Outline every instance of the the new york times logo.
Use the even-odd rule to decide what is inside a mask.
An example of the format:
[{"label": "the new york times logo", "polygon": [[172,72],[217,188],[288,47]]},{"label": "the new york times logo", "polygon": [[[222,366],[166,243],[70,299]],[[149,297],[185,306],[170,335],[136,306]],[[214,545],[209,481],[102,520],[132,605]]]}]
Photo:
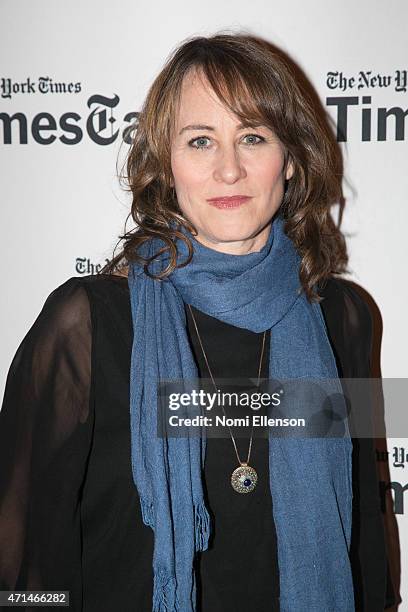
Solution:
[{"label": "the new york times logo", "polygon": [[75,273],[82,275],[92,275],[97,274],[100,272],[104,265],[110,261],[106,258],[104,264],[100,263],[94,263],[87,257],[77,257],[75,261]]},{"label": "the new york times logo", "polygon": [[127,124],[122,131],[115,127],[117,120],[114,115],[113,110],[118,106],[120,99],[116,94],[111,97],[96,94],[89,97],[87,105],[89,112],[83,116],[76,112],[72,111],[67,112],[57,117],[48,112],[40,112],[30,119],[24,112],[17,112],[11,115],[4,112],[0,112],[0,129],[3,139],[3,144],[28,144],[29,139],[41,145],[49,145],[57,141],[67,145],[75,145],[80,143],[85,136],[98,145],[104,146],[113,144],[120,135],[127,144],[131,144],[132,134],[137,124],[138,112],[128,112],[123,118],[123,122]]},{"label": "the new york times logo", "polygon": [[39,77],[38,81],[34,81],[29,77],[24,81],[14,81],[9,78],[0,78],[0,93],[2,98],[11,99],[13,95],[26,94],[33,94],[37,93],[44,94],[60,94],[79,93],[81,90],[81,82],[54,82],[52,78],[48,77]]},{"label": "the new york times logo", "polygon": [[408,113],[408,109],[398,105],[376,107],[376,103],[371,95],[349,95],[354,91],[384,89],[392,89],[398,93],[406,93],[408,85],[408,70],[395,70],[393,74],[381,74],[368,70],[352,75],[345,74],[341,71],[328,71],[326,79],[327,89],[350,93],[345,95],[331,96],[326,98],[326,105],[335,108],[335,121],[337,125],[337,142],[348,142],[349,136],[348,120],[351,114],[357,115],[360,125],[360,133],[361,141],[384,141],[391,140],[400,141],[405,140],[405,123]]}]

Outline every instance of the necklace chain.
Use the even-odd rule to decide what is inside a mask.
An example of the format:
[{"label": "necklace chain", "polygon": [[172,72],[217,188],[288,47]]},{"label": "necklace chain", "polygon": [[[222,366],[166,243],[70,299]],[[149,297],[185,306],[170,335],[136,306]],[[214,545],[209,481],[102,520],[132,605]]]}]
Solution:
[{"label": "necklace chain", "polygon": [[[195,317],[189,303],[188,305],[191,315],[200,345],[206,364],[208,370],[213,384],[216,392],[217,390],[217,386],[210,368],[205,350],[199,333],[198,328]],[[248,465],[252,446],[253,434],[253,422],[251,429],[251,434],[248,452],[246,462],[242,462],[239,456],[235,439],[232,433],[231,428],[228,423],[227,423],[238,461],[242,466]],[[265,343],[266,329],[263,334],[261,353],[258,371],[257,387],[259,387],[264,351]],[[225,417],[227,418],[223,405],[221,404],[222,409]]]}]

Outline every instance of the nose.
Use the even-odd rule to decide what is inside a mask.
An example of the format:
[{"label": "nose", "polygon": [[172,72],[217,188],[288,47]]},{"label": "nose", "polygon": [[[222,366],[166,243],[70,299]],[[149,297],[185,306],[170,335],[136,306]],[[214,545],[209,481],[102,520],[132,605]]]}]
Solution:
[{"label": "nose", "polygon": [[225,146],[220,149],[215,161],[215,165],[213,173],[214,179],[218,182],[224,182],[228,184],[233,184],[238,180],[246,177],[246,171],[244,165],[240,156],[234,145],[229,146]]}]

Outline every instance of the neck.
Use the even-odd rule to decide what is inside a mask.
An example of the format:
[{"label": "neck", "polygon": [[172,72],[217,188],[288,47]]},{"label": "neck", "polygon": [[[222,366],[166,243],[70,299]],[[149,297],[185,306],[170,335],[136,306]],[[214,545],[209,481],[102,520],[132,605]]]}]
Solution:
[{"label": "neck", "polygon": [[246,255],[255,252],[259,252],[265,245],[269,236],[271,228],[271,223],[270,223],[265,227],[255,236],[237,241],[218,241],[209,239],[203,236],[199,233],[194,238],[203,245],[209,248],[226,254],[237,255]]}]

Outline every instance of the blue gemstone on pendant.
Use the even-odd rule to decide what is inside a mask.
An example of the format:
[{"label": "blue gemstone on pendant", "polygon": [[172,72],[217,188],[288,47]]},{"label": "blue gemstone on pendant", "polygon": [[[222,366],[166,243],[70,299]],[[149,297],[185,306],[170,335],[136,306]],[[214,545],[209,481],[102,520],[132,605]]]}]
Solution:
[{"label": "blue gemstone on pendant", "polygon": [[245,479],[243,483],[245,487],[246,486],[247,487],[251,485],[251,481],[248,477],[247,479]]}]

